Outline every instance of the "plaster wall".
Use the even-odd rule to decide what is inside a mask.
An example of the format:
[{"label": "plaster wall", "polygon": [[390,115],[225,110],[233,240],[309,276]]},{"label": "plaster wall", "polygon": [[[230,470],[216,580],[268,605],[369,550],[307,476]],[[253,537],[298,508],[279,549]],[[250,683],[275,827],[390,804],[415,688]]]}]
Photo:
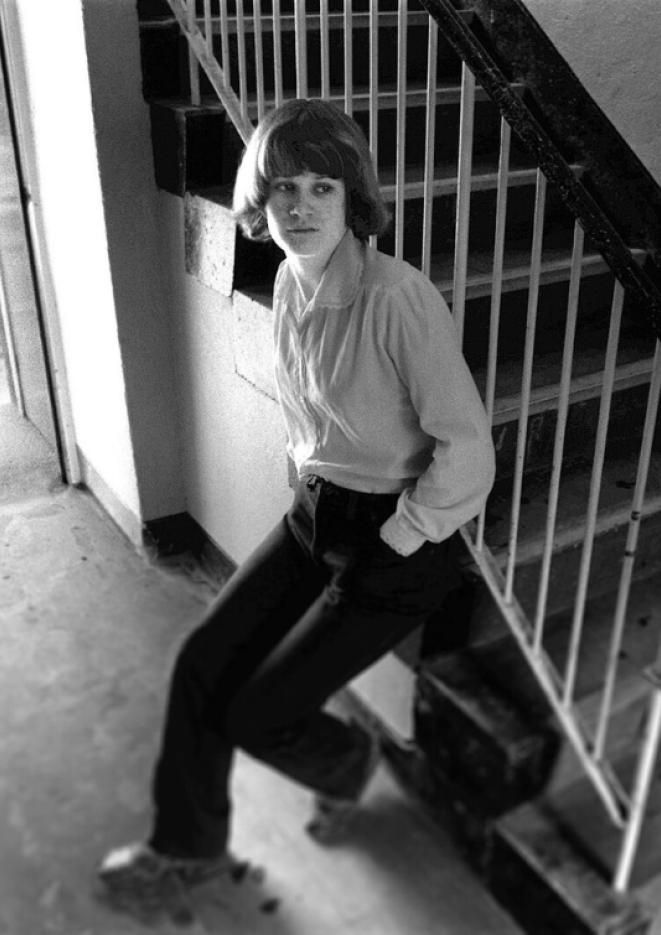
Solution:
[{"label": "plaster wall", "polygon": [[202,284],[185,272],[184,245],[184,209],[182,199],[160,192],[162,265],[169,277],[169,289],[176,312],[173,333],[183,449],[183,475],[185,479],[187,509],[225,553],[238,563],[244,560],[289,507],[292,495],[288,483],[284,427],[277,402],[236,373],[231,300]]},{"label": "plaster wall", "polygon": [[[11,60],[12,86],[20,114],[24,164],[38,226],[39,244],[48,286],[49,314],[56,314],[62,341],[77,445],[105,489],[112,492],[117,511],[128,525],[138,520],[140,507],[126,401],[126,397],[96,149],[80,0],[5,0],[3,11]],[[53,37],[65,37],[66,55],[62,43]]]},{"label": "plaster wall", "polygon": [[661,6],[657,0],[601,0],[597,3],[592,0],[524,0],[525,4],[594,99],[657,181],[661,185],[661,86],[658,75],[659,51],[661,44]]}]

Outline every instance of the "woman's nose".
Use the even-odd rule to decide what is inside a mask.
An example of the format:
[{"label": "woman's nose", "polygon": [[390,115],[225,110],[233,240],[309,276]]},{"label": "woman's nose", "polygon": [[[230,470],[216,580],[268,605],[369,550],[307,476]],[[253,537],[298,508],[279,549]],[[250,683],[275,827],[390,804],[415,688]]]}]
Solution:
[{"label": "woman's nose", "polygon": [[289,215],[301,217],[310,209],[305,198],[302,194],[299,194],[292,199],[289,208]]}]

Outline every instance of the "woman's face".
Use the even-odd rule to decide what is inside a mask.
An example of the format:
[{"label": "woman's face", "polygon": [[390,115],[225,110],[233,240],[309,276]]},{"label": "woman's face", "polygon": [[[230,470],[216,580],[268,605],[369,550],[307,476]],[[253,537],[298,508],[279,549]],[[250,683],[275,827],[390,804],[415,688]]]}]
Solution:
[{"label": "woman's face", "polygon": [[300,259],[310,258],[321,264],[326,263],[346,232],[346,197],[344,180],[319,175],[307,171],[291,177],[277,177],[271,181],[265,211],[269,232],[275,243],[280,246],[288,257]]}]

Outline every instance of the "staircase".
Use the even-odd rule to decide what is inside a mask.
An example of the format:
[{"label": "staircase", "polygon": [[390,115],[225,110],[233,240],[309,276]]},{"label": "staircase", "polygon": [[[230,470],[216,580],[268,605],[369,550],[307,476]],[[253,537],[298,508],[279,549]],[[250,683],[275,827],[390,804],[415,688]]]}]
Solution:
[{"label": "staircase", "polygon": [[[385,735],[394,765],[430,807],[453,825],[468,857],[523,927],[535,935],[648,932],[661,896],[661,851],[657,846],[661,788],[653,772],[658,731],[656,660],[661,626],[661,440],[648,399],[660,372],[657,336],[661,333],[660,192],[516,0],[498,3],[422,0],[442,26],[438,30],[417,2],[352,0],[301,4],[293,0],[197,2],[197,21],[236,95],[223,107],[206,75],[190,68],[186,40],[173,12],[181,0],[139,0],[145,96],[151,106],[156,181],[160,188],[186,198],[186,269],[233,302],[236,370],[258,390],[272,396],[269,316],[273,276],[282,254],[272,245],[254,245],[239,237],[228,208],[242,140],[226,109],[234,106],[244,129],[278,96],[326,96],[352,111],[369,138],[395,222],[377,246],[424,269],[453,308],[471,369],[492,417],[498,464],[497,481],[484,515],[464,533],[465,584],[438,619],[430,622],[414,655],[400,653],[415,691],[415,737],[401,737],[372,709],[361,710]],[[557,103],[564,95],[573,102],[570,116]],[[632,582],[620,584],[622,567]]]}]

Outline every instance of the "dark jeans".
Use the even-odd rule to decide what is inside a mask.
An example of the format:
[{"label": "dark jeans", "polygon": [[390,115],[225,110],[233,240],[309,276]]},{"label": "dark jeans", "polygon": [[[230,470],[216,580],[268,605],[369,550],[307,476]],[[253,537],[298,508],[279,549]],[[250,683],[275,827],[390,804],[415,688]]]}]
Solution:
[{"label": "dark jeans", "polygon": [[174,668],[161,749],[153,782],[155,821],[151,843],[158,851],[183,856],[212,857],[225,850],[230,812],[228,783],[234,748],[239,747],[307,787],[328,795],[349,798],[358,792],[369,748],[367,734],[354,724],[347,724],[321,709],[328,698],[417,627],[441,604],[450,579],[448,542],[424,545],[409,558],[400,557],[379,538],[379,527],[394,510],[398,495],[359,494],[312,476],[299,483],[291,510],[223,588],[201,625],[185,642]]}]

